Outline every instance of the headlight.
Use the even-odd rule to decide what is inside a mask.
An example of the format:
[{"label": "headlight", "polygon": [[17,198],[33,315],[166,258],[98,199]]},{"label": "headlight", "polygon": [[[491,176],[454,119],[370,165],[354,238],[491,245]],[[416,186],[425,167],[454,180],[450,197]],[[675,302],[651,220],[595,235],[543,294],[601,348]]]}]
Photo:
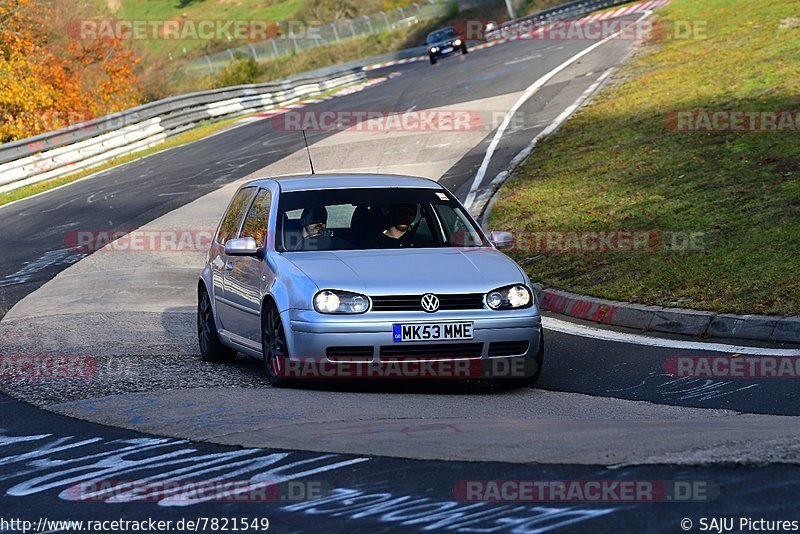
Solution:
[{"label": "headlight", "polygon": [[454,45],[456,46],[460,46],[462,43],[463,42],[459,39],[457,39],[454,41]]},{"label": "headlight", "polygon": [[438,48],[436,47],[432,47],[430,50],[431,53],[436,53],[438,50]]},{"label": "headlight", "polygon": [[524,285],[519,284],[508,286],[491,291],[486,296],[486,302],[489,307],[496,310],[503,309],[512,309],[525,308],[531,306],[533,299],[532,292]]},{"label": "headlight", "polygon": [[360,294],[345,291],[331,290],[322,290],[315,295],[313,301],[315,310],[320,313],[331,314],[356,314],[366,312],[369,308],[369,298]]}]

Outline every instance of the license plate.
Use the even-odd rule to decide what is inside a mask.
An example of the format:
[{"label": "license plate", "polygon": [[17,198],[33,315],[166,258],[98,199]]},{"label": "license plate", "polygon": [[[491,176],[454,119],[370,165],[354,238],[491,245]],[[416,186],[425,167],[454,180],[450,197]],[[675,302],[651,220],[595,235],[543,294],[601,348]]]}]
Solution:
[{"label": "license plate", "polygon": [[447,323],[424,323],[402,324],[393,324],[393,338],[394,342],[433,341],[440,340],[467,340],[473,338],[473,322],[449,322]]},{"label": "license plate", "polygon": [[453,52],[453,47],[447,47],[442,49],[442,53],[445,54]]}]

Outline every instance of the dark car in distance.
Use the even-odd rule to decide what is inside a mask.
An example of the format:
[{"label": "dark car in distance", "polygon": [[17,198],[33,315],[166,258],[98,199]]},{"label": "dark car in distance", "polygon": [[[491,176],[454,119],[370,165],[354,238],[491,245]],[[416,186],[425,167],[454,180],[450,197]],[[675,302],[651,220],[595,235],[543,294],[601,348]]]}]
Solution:
[{"label": "dark car in distance", "polygon": [[453,27],[447,27],[430,33],[427,37],[428,52],[431,64],[436,64],[439,59],[453,54],[459,51],[463,54],[467,54],[468,50],[466,42]]}]

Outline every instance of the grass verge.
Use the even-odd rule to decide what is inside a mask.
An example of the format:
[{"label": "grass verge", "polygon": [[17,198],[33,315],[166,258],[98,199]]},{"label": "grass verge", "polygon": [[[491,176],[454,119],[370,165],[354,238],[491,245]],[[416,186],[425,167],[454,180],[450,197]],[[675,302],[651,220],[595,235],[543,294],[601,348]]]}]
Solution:
[{"label": "grass verge", "polygon": [[[489,219],[490,228],[520,232],[624,230],[699,233],[699,251],[666,250],[663,246],[652,252],[564,252],[521,250],[514,252],[533,280],[552,287],[618,300],[725,312],[800,315],[800,132],[679,132],[670,126],[670,113],[696,110],[771,111],[800,109],[800,29],[797,2],[773,2],[769,0],[675,0],[659,12],[654,39],[618,72],[614,86],[608,88],[549,139],[543,141],[500,192]],[[685,20],[702,29],[692,38],[673,38]]]}]

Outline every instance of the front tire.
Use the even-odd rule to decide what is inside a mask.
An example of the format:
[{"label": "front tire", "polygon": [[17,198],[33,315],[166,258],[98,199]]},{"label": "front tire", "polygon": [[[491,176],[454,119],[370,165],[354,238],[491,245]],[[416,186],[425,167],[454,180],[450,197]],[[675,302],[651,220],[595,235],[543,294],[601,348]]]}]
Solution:
[{"label": "front tire", "polygon": [[437,63],[437,58],[435,56],[431,55],[429,56],[430,60],[430,62],[433,66],[434,65]]},{"label": "front tire", "polygon": [[462,47],[462,54],[464,55],[468,54],[468,49],[466,44],[465,43]]},{"label": "front tire", "polygon": [[532,376],[520,378],[504,378],[494,379],[495,384],[502,389],[510,389],[533,388],[537,382],[540,376],[542,371],[544,351],[544,346],[543,331],[540,331],[539,342],[539,346],[537,352],[533,357],[537,364],[537,370]]},{"label": "front tire", "polygon": [[198,337],[201,359],[206,362],[230,362],[234,360],[236,355],[236,351],[224,345],[219,338],[214,317],[212,304],[209,296],[205,288],[201,288],[199,294],[197,315]]},{"label": "front tire", "polygon": [[296,381],[283,377],[285,360],[288,355],[286,336],[278,310],[273,302],[265,306],[262,315],[262,353],[266,377],[271,386],[279,388],[293,386]]}]

